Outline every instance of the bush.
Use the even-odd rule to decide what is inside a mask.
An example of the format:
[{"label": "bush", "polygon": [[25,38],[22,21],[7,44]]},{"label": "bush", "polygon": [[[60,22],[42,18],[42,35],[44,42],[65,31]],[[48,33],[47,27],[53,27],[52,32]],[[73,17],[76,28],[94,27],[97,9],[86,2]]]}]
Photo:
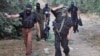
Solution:
[{"label": "bush", "polygon": [[4,39],[7,38],[5,39],[10,38],[16,38],[20,36],[21,36],[21,28],[19,28],[19,26],[21,22],[20,23],[19,19],[14,20],[8,19],[4,16],[4,12],[10,13],[10,14],[14,13],[18,13],[19,12],[23,9],[24,9],[24,7],[26,3],[26,1],[24,0],[0,0],[0,39]]}]

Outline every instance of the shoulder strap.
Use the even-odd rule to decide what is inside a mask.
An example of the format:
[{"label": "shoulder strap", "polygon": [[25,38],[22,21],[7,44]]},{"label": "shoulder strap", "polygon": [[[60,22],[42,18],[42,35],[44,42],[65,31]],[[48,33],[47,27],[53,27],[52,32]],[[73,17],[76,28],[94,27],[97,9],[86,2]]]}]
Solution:
[{"label": "shoulder strap", "polygon": [[61,25],[59,31],[61,32],[63,26],[65,21],[65,18],[64,18],[61,23]]},{"label": "shoulder strap", "polygon": [[26,17],[26,12],[24,10],[24,20]]}]

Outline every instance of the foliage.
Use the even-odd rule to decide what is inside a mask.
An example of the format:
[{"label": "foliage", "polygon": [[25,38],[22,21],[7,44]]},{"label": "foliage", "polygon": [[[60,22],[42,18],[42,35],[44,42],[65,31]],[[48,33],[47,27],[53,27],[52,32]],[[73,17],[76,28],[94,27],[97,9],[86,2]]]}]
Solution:
[{"label": "foliage", "polygon": [[[20,23],[19,18],[15,20],[14,18],[14,20],[12,19],[8,20],[10,19],[8,19],[4,16],[4,12],[6,12],[10,14],[17,13],[23,10],[25,5],[28,3],[31,3],[33,5],[33,9],[34,8],[36,1],[37,0],[0,0],[0,39],[3,39],[5,36],[13,38],[17,38],[17,37],[21,36],[21,28],[19,26],[21,25],[21,21]],[[79,7],[82,12],[92,12],[100,14],[100,5],[99,7],[100,3],[100,0],[48,0],[47,3],[49,3],[51,5],[56,5],[63,4],[67,6],[69,6],[70,5],[72,1]]]},{"label": "foliage", "polygon": [[86,12],[93,12],[100,13],[100,5],[99,7],[100,3],[100,0],[51,0],[47,2],[53,5],[58,4],[66,4],[64,5],[69,6],[70,5],[72,1],[79,7],[81,11]]},{"label": "foliage", "polygon": [[10,14],[13,14],[21,12],[24,8],[24,7],[28,2],[30,0],[0,0],[0,39],[5,39],[3,38],[10,39],[8,38],[12,39],[13,37],[13,39],[17,38],[21,36],[21,28],[19,27],[21,24],[21,23],[18,17],[18,19],[9,19],[4,16],[4,12],[6,12]]}]

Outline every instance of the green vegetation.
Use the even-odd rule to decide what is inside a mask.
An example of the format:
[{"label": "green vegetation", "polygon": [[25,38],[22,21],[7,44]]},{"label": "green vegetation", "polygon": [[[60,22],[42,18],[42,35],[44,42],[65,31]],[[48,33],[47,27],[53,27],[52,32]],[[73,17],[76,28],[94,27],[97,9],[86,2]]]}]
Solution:
[{"label": "green vegetation", "polygon": [[[9,19],[5,17],[4,13],[6,12],[10,14],[18,13],[22,11],[23,9],[24,11],[24,7],[27,3],[31,3],[30,2],[29,0],[0,0],[0,39],[13,39],[11,38],[16,39],[14,38],[20,39],[21,33],[21,28],[19,26],[21,25],[20,18],[18,19]],[[32,0],[31,4],[34,5],[36,0]]]},{"label": "green vegetation", "polygon": [[58,4],[66,4],[64,5],[69,6],[70,5],[72,1],[79,7],[82,12],[89,12],[100,13],[100,5],[99,7],[100,3],[100,0],[52,0],[48,1],[48,3],[51,2],[49,3],[53,5]]},{"label": "green vegetation", "polygon": [[[20,38],[21,34],[21,30],[22,29],[18,28],[21,24],[20,19],[9,19],[11,20],[7,19],[4,15],[4,12],[6,12],[10,14],[21,12],[24,8],[24,7],[27,3],[31,3],[33,5],[33,9],[34,8],[36,1],[37,0],[0,0],[0,39],[4,39],[4,37],[9,39],[9,38],[13,39],[12,38],[16,39],[14,38]],[[73,0],[78,7],[80,8],[81,12],[86,12],[84,13],[88,12],[91,13],[95,13],[100,14],[100,8],[99,3],[100,5],[100,0]],[[63,5],[69,6],[71,4],[72,0],[48,0],[47,2],[51,5],[52,5],[65,4]]]}]

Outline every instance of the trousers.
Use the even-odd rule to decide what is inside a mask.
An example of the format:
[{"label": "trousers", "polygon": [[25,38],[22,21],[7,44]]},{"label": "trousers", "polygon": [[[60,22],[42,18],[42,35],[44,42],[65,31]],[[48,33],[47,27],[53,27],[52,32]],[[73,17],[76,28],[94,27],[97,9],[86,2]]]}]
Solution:
[{"label": "trousers", "polygon": [[55,56],[62,56],[61,51],[61,45],[64,50],[62,51],[66,54],[64,55],[67,56],[68,55],[70,50],[68,44],[69,41],[67,40],[66,35],[61,34],[61,36],[60,38],[57,32],[55,32]]}]

